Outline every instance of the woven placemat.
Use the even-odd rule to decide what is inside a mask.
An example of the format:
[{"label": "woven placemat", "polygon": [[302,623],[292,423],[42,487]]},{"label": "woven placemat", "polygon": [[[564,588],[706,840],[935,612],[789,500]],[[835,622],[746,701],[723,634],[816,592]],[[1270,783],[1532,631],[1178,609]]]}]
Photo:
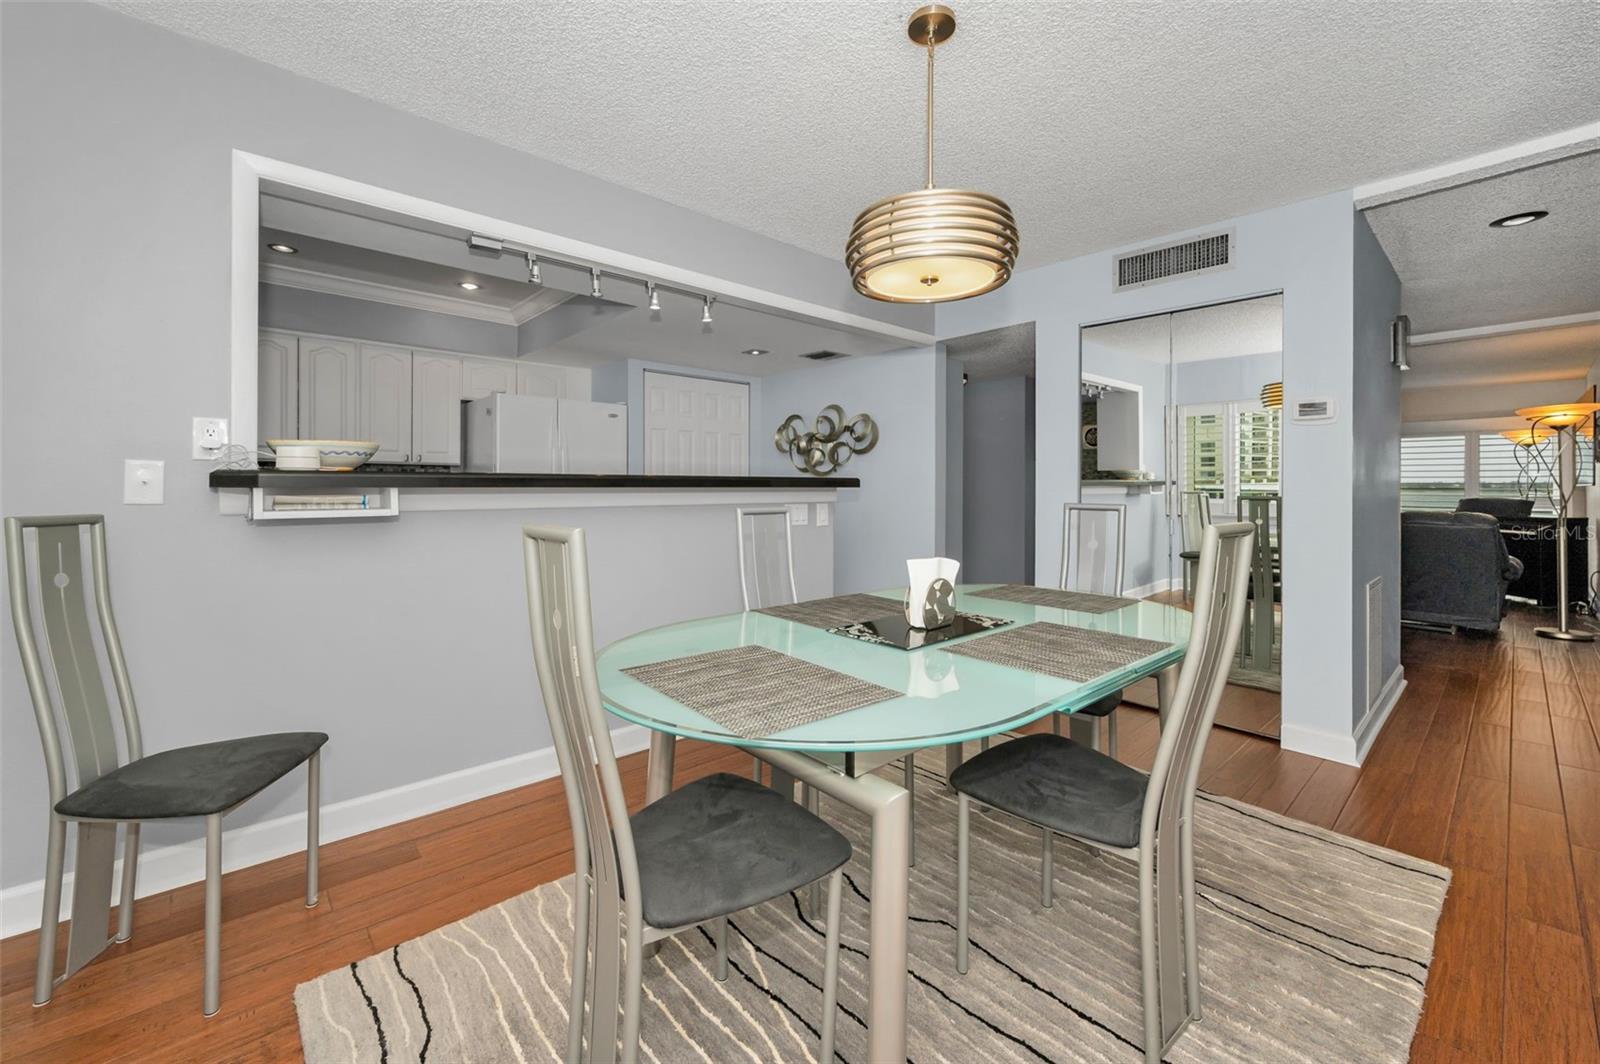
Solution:
[{"label": "woven placemat", "polygon": [[1043,622],[1035,622],[1010,630],[947,647],[947,652],[984,660],[1026,671],[1044,674],[1084,684],[1169,647],[1173,644],[1114,633]]},{"label": "woven placemat", "polygon": [[765,737],[860,707],[899,697],[899,693],[764,647],[747,646],[701,654],[622,669],[624,673],[703,715],[733,735],[748,738]]},{"label": "woven placemat", "polygon": [[827,629],[872,619],[903,611],[903,605],[897,600],[864,593],[857,593],[764,608],[756,612],[814,627]]},{"label": "woven placemat", "polygon": [[1114,611],[1137,603],[1135,599],[1019,584],[1006,584],[979,591],[967,592],[972,597],[987,598],[1092,614]]}]

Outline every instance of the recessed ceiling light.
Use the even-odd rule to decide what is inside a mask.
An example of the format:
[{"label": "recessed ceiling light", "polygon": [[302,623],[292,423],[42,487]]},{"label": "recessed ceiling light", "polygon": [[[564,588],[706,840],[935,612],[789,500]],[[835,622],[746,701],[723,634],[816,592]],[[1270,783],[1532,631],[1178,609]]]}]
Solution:
[{"label": "recessed ceiling light", "polygon": [[770,353],[769,349],[753,348],[745,349],[740,353],[746,356],[763,356]]},{"label": "recessed ceiling light", "polygon": [[1501,228],[1522,226],[1547,217],[1549,211],[1539,210],[1533,210],[1509,215],[1495,220],[1490,223],[1491,227]]},{"label": "recessed ceiling light", "polygon": [[479,289],[479,284],[469,281],[463,281],[458,284],[463,289],[469,291],[475,291]]},{"label": "recessed ceiling light", "polygon": [[296,254],[298,249],[292,246],[282,243],[272,243],[268,245],[269,250],[283,254]]}]

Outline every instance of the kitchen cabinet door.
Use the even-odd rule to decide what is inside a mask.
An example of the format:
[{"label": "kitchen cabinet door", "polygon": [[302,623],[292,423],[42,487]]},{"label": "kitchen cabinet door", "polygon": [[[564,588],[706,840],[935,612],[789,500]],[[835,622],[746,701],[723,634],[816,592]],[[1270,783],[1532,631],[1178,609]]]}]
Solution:
[{"label": "kitchen cabinet door", "polygon": [[263,443],[269,439],[295,438],[297,433],[298,379],[298,338],[292,334],[264,331],[258,337],[258,411],[257,440]]},{"label": "kitchen cabinet door", "polygon": [[559,399],[569,397],[569,379],[564,367],[525,362],[517,364],[517,394],[539,396]]},{"label": "kitchen cabinet door", "polygon": [[461,412],[463,369],[461,358],[415,352],[412,358],[411,417],[413,462],[431,465],[459,465],[461,461]]},{"label": "kitchen cabinet door", "polygon": [[380,447],[371,461],[393,463],[411,463],[415,461],[412,444],[412,354],[409,349],[362,343],[360,347],[360,415],[357,439],[375,441]]},{"label": "kitchen cabinet door", "polygon": [[468,400],[482,399],[494,393],[518,394],[517,366],[514,362],[492,359],[462,358],[462,398]]},{"label": "kitchen cabinet door", "polygon": [[358,439],[358,413],[359,371],[357,346],[354,342],[303,337],[298,340],[298,422],[296,439]]}]

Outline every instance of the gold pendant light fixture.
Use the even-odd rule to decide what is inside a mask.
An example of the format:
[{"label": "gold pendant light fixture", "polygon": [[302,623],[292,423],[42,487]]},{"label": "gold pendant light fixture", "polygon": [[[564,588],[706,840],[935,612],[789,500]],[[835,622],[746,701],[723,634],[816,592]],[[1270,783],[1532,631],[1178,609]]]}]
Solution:
[{"label": "gold pendant light fixture", "polygon": [[1269,409],[1281,409],[1283,405],[1283,382],[1270,382],[1262,387],[1259,398],[1262,406]]},{"label": "gold pendant light fixture", "polygon": [[845,257],[855,288],[868,297],[888,302],[935,303],[974,297],[1006,284],[1014,269],[1019,246],[1019,234],[1010,207],[1000,199],[978,191],[937,188],[934,181],[933,96],[935,47],[952,37],[956,25],[952,9],[933,3],[912,13],[907,34],[914,43],[927,49],[926,188],[877,201],[859,214],[847,242]]}]

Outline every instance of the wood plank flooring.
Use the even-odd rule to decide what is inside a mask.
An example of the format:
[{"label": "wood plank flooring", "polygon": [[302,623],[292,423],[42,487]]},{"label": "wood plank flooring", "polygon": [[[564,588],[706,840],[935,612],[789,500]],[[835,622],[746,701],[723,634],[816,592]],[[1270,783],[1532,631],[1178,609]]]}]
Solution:
[{"label": "wood plank flooring", "polygon": [[[1411,1057],[1417,1061],[1600,1061],[1600,648],[1535,640],[1536,615],[1516,613],[1496,639],[1407,632],[1404,651],[1409,687],[1362,769],[1282,751],[1270,740],[1217,731],[1207,751],[1202,787],[1452,866],[1455,874],[1443,915],[1425,1005]],[[293,1061],[301,1058],[292,994],[295,984],[399,943],[571,871],[572,857],[559,781],[551,780],[323,847],[322,905],[303,909],[303,860],[293,856],[225,876],[222,1012],[208,1021],[199,1014],[203,908],[198,884],[138,901],[135,934],[61,988],[44,1009],[30,1005],[37,933],[0,941],[0,1055],[10,1064],[38,1061]],[[1154,713],[1124,706],[1120,722],[1122,759],[1148,768],[1158,739]],[[686,742],[677,759],[680,782],[714,771],[747,771],[745,754]],[[642,801],[645,759],[635,755],[623,763],[631,800]]]}]

